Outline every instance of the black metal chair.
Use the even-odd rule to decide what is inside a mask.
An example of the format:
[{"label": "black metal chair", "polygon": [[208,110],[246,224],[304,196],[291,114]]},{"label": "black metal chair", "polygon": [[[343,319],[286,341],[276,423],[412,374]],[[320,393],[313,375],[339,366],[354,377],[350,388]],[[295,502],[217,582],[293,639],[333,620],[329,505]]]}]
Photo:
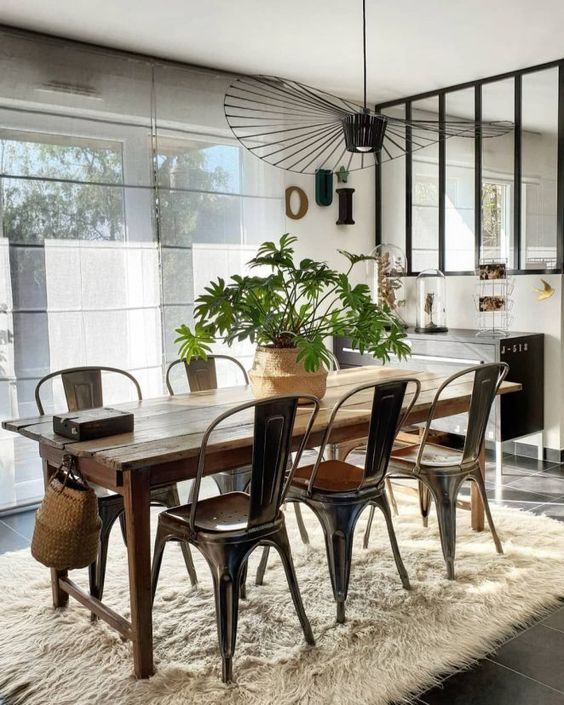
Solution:
[{"label": "black metal chair", "polygon": [[[328,562],[334,596],[337,606],[337,623],[345,622],[345,608],[351,568],[353,539],[357,521],[363,510],[369,505],[379,507],[384,514],[395,561],[404,588],[409,590],[409,579],[401,558],[394,532],[390,509],[385,489],[385,477],[391,451],[398,428],[409,413],[419,394],[420,382],[413,377],[363,385],[351,391],[339,400],[332,411],[315,464],[298,468],[287,496],[288,501],[303,502],[315,513],[321,524],[325,537]],[[372,390],[372,398],[357,400],[355,404],[371,404],[371,413],[364,469],[339,460],[322,461],[337,415],[347,400],[368,390]],[[257,584],[262,584],[269,552],[265,548],[257,574]],[[409,384],[414,384],[414,391],[406,410],[402,411],[405,393]]]},{"label": "black metal chair", "polygon": [[[455,579],[454,565],[456,540],[456,506],[459,490],[465,479],[475,482],[484,505],[485,512],[497,552],[502,554],[503,550],[493,522],[479,460],[491,408],[499,387],[509,371],[507,363],[488,363],[465,369],[449,377],[439,388],[434,398],[424,430],[418,445],[399,449],[393,453],[388,472],[388,476],[415,479],[420,483],[420,506],[425,527],[428,519],[431,496],[435,503],[443,554],[447,569],[447,578]],[[467,430],[463,451],[427,442],[438,401],[451,384],[462,382],[465,376],[472,376],[471,400],[468,411]],[[365,545],[367,545],[370,533],[370,515],[365,536]]]},{"label": "black metal chair", "polygon": [[[125,370],[103,366],[90,366],[63,369],[48,374],[39,381],[35,389],[35,399],[38,410],[42,416],[45,412],[41,396],[41,389],[50,380],[60,376],[69,412],[91,409],[104,406],[104,401],[102,377],[103,372],[118,374],[128,379],[134,386],[138,400],[142,400],[140,385],[134,376]],[[121,494],[98,495],[98,508],[101,520],[100,542],[97,561],[89,567],[89,585],[91,594],[101,600],[103,595],[110,533],[116,520],[120,520],[122,534],[125,542],[126,538],[124,520],[124,502]],[[156,506],[173,507],[181,504],[176,484],[151,489],[151,503]],[[193,585],[198,581],[189,547],[183,547],[183,553],[185,562]]]},{"label": "black metal chair", "polygon": [[[319,407],[318,399],[309,395],[272,397],[243,404],[221,415],[210,424],[203,436],[198,462],[193,501],[186,505],[162,512],[159,518],[153,561],[152,592],[154,600],[165,544],[169,541],[178,541],[184,544],[190,543],[200,550],[211,568],[215,594],[216,614],[222,663],[222,675],[225,682],[232,681],[232,661],[235,648],[239,601],[246,577],[247,559],[258,545],[270,545],[276,548],[281,557],[294,603],[307,643],[314,644],[311,628],[303,607],[294,568],[281,505],[300,459]],[[251,471],[250,492],[231,492],[199,501],[200,484],[204,473],[207,446],[211,433],[226,419],[250,410],[254,410],[254,418],[246,417],[243,422],[255,424]],[[287,475],[287,467],[298,402],[305,399],[313,406],[291,470]]]},{"label": "black metal chair", "polygon": [[[248,374],[241,363],[235,358],[230,356],[217,354],[209,354],[206,360],[193,358],[190,362],[180,359],[173,361],[168,367],[166,373],[166,385],[170,395],[174,396],[176,392],[172,381],[171,372],[176,366],[181,365],[184,369],[188,383],[188,388],[191,393],[218,389],[217,369],[216,360],[223,360],[236,367],[245,385],[249,384]],[[212,477],[220,493],[235,491],[244,491],[250,480],[250,467],[246,466],[229,471],[215,473]]]},{"label": "black metal chair", "polygon": [[[366,453],[366,439],[360,439],[353,443],[345,443],[329,444],[325,459],[330,460],[341,460],[345,461],[350,453],[355,452],[362,454]],[[390,481],[387,477],[386,482],[386,490],[395,516],[399,513],[392,486]],[[340,371],[341,367],[337,357],[331,352],[329,352],[332,364],[330,371]],[[371,512],[374,513],[374,508],[371,508]]]},{"label": "black metal chair", "polygon": [[230,356],[218,354],[209,354],[206,360],[200,359],[192,359],[189,363],[182,359],[178,359],[172,362],[168,367],[166,373],[166,385],[170,395],[174,395],[175,393],[171,378],[171,373],[174,368],[179,365],[183,365],[186,375],[190,392],[206,391],[218,388],[216,360],[225,360],[230,364],[235,365],[243,378],[245,384],[249,383],[247,372],[241,363],[235,358]]},{"label": "black metal chair", "polygon": [[[230,356],[217,354],[209,354],[206,360],[200,359],[192,359],[189,363],[180,358],[171,363],[167,369],[166,376],[166,383],[169,394],[174,396],[175,392],[171,377],[171,371],[178,365],[183,365],[186,375],[190,392],[195,392],[213,390],[218,388],[216,360],[223,360],[236,366],[241,374],[245,384],[249,384],[248,375],[241,363],[235,358]],[[251,469],[249,465],[232,470],[213,474],[212,478],[221,494],[234,491],[246,491],[251,478]],[[295,505],[296,520],[300,533],[301,538],[304,543],[309,543],[309,536],[299,507]],[[289,467],[291,467],[291,458],[289,458]]]}]

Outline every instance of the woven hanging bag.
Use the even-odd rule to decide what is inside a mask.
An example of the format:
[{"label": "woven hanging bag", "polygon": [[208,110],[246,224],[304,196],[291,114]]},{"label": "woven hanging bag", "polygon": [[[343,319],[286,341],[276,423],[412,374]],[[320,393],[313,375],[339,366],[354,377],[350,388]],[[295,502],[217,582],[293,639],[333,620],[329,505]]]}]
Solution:
[{"label": "woven hanging bag", "polygon": [[98,511],[98,502],[95,492],[82,477],[77,468],[75,459],[68,454],[63,460],[63,464],[51,479],[47,487],[44,498],[37,512],[31,547],[31,553],[36,560],[48,567],[63,570],[83,568],[93,563],[97,556],[101,523]]}]

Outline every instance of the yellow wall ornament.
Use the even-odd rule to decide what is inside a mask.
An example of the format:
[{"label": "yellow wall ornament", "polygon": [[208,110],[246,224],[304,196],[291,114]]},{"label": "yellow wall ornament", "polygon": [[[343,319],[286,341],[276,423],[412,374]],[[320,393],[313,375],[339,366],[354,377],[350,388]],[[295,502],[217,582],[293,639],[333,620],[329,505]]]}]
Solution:
[{"label": "yellow wall ornament", "polygon": [[537,294],[537,300],[542,301],[547,299],[553,296],[556,290],[545,280],[541,278],[541,281],[543,285],[543,288],[535,288],[534,290]]}]

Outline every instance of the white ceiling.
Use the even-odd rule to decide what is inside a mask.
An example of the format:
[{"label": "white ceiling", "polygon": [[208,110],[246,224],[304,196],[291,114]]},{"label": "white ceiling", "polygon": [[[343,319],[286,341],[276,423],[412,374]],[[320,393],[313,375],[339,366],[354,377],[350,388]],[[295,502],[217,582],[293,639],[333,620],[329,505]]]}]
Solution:
[{"label": "white ceiling", "polygon": [[[32,29],[109,46],[234,71],[272,74],[297,79],[345,96],[361,95],[361,0],[159,0],[48,0],[0,0],[0,23]],[[369,99],[377,102],[483,77],[564,57],[564,2],[560,0],[367,0],[368,64]]]}]

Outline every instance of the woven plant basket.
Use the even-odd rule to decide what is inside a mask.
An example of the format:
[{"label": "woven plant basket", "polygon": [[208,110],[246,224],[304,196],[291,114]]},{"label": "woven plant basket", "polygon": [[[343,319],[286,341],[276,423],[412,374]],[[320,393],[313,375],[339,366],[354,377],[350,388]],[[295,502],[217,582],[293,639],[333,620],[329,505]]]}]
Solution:
[{"label": "woven plant basket", "polygon": [[297,361],[297,350],[293,348],[277,348],[258,346],[256,352],[252,368],[249,372],[249,376],[253,393],[257,399],[280,394],[310,394],[322,399],[326,392],[327,371],[323,366],[316,372],[307,372],[302,362]]},{"label": "woven plant basket", "polygon": [[44,498],[37,512],[31,547],[33,557],[47,567],[63,570],[83,568],[94,562],[97,556],[101,523],[98,511],[98,502],[95,492],[65,460],[65,464],[49,482]]}]

